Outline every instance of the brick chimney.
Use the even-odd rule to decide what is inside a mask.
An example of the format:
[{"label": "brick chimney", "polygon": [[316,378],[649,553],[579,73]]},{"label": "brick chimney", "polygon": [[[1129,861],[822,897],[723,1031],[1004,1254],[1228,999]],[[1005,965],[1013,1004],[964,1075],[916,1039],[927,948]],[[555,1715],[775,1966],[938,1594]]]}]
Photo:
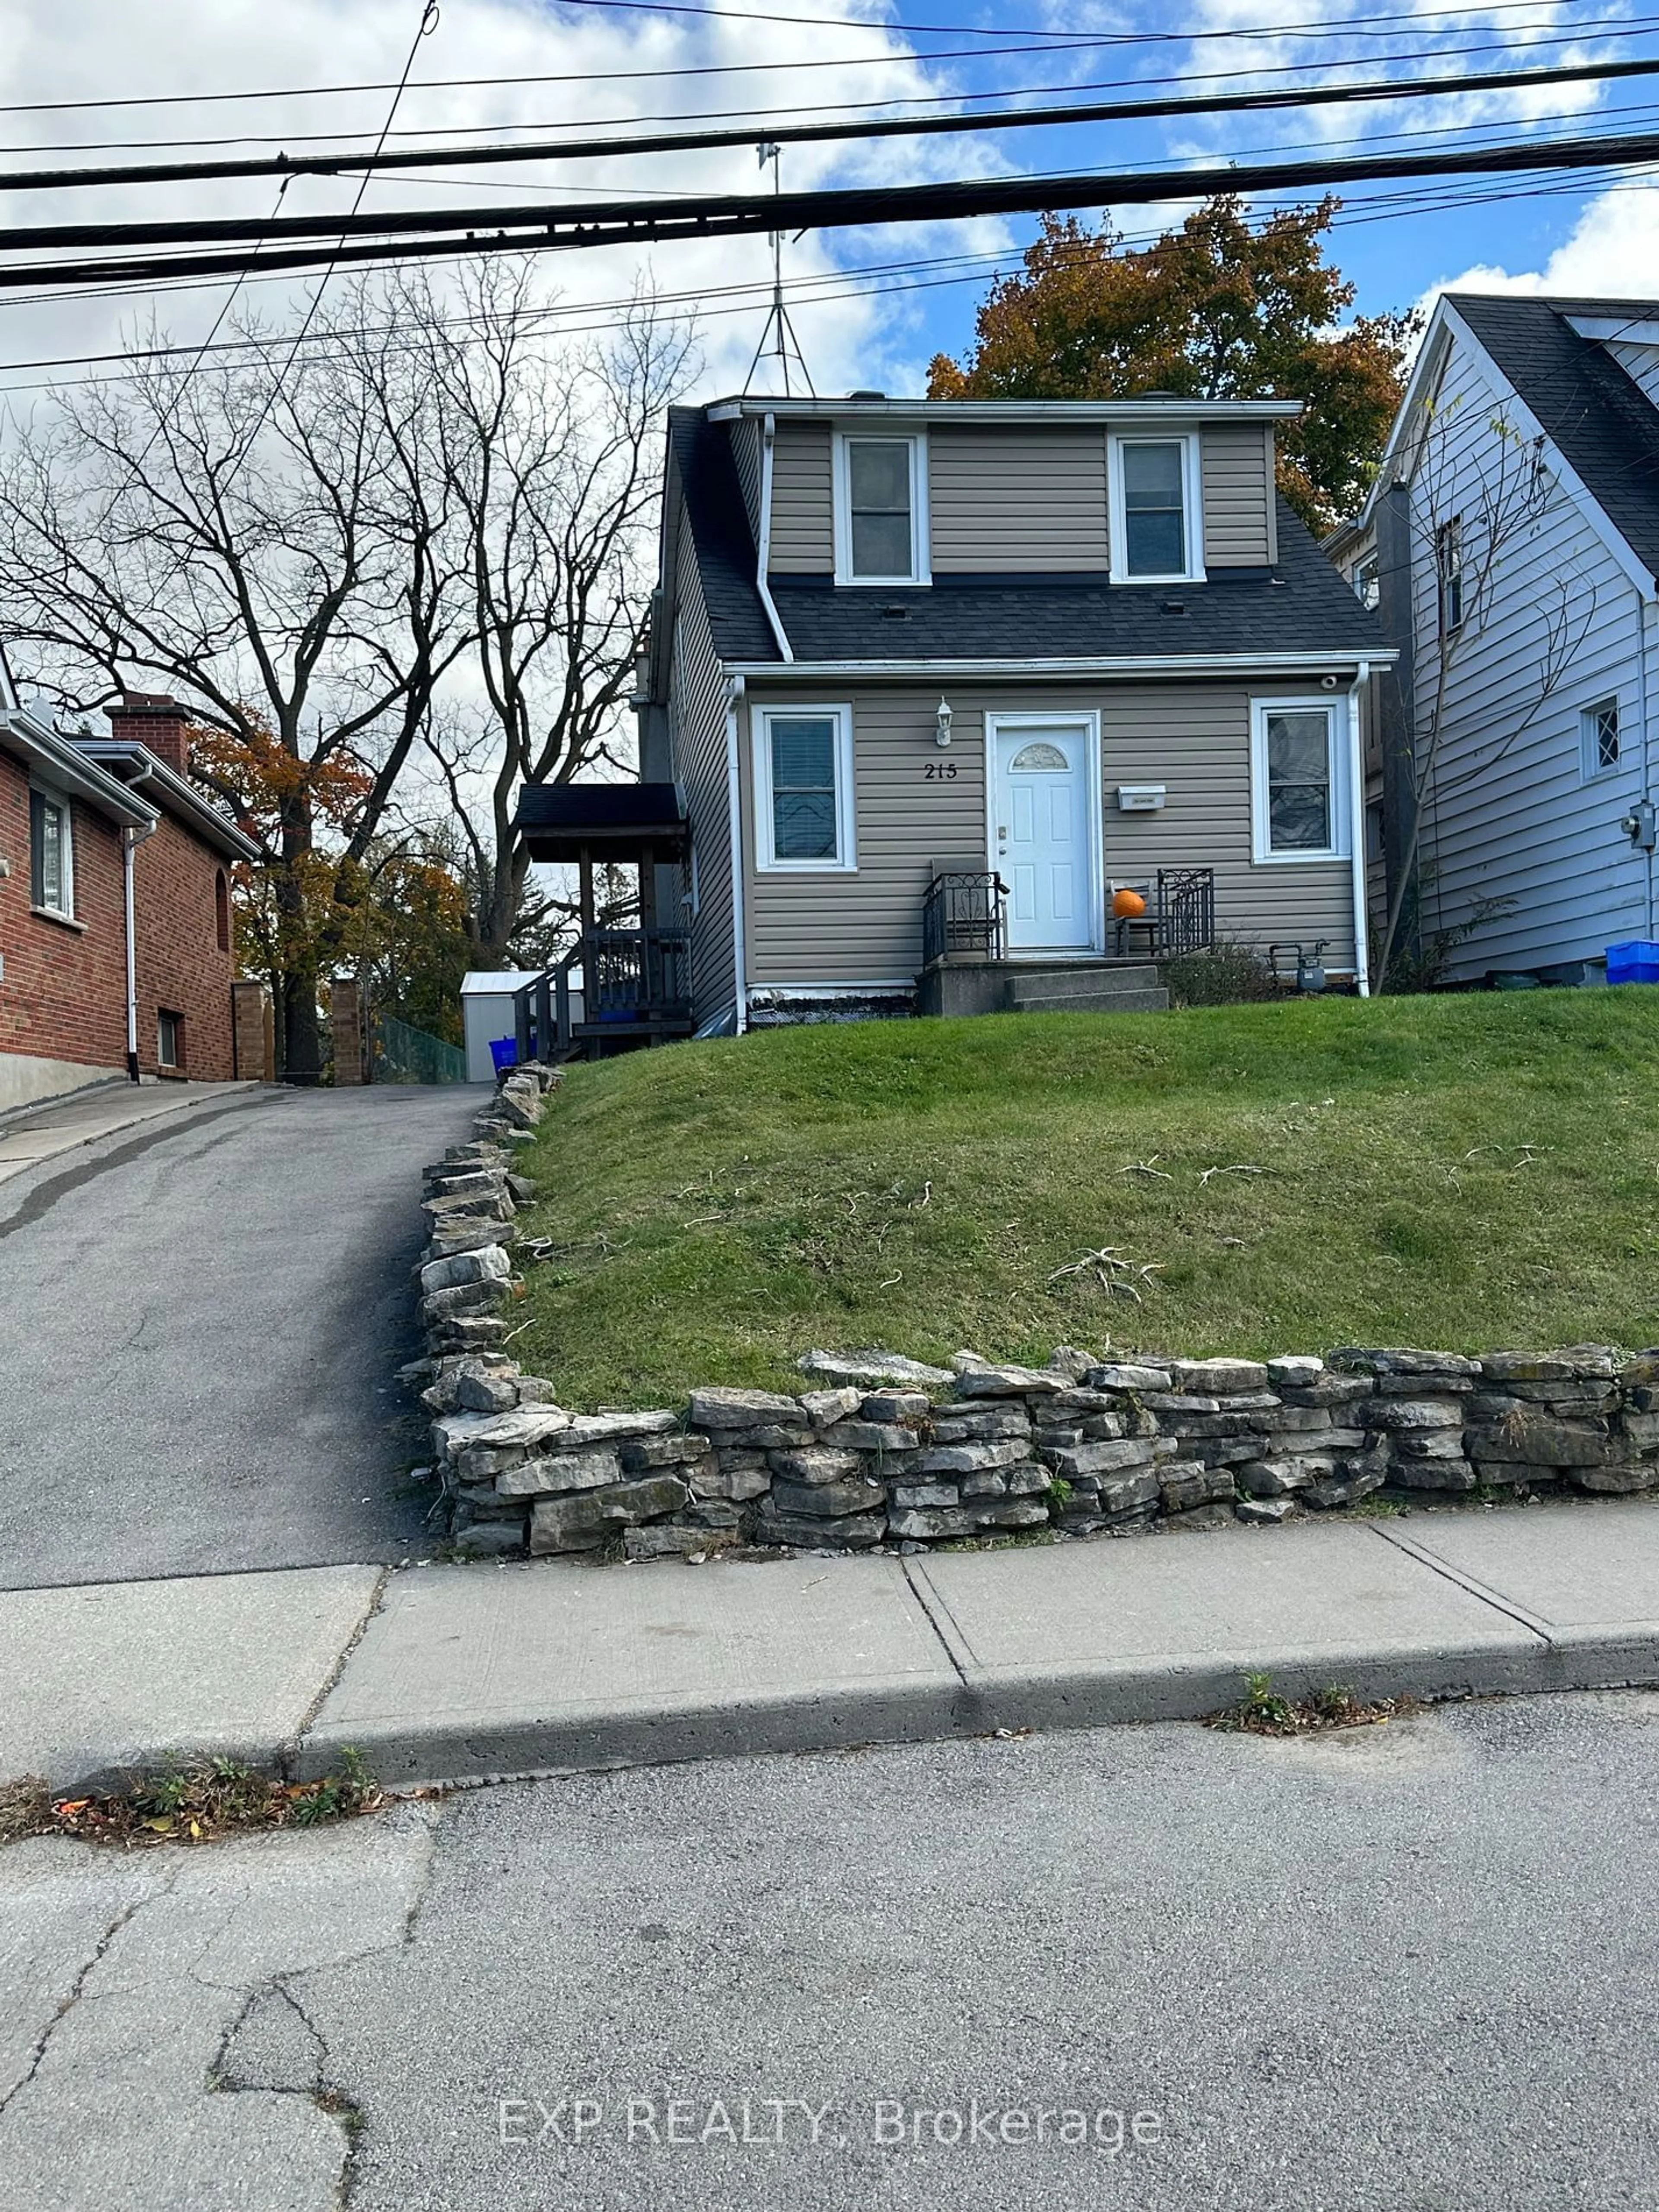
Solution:
[{"label": "brick chimney", "polygon": [[125,691],[119,705],[108,710],[112,736],[118,740],[139,743],[181,776],[188,775],[187,715],[185,708],[168,696]]}]

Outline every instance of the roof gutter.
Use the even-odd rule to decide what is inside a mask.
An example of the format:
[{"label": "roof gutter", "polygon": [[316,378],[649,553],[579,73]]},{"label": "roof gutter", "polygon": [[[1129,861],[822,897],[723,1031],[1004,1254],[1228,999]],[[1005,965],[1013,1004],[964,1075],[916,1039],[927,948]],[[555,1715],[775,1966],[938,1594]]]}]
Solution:
[{"label": "roof gutter", "polygon": [[[948,660],[944,659],[793,661],[789,673],[810,678],[900,677],[933,680],[940,678],[1001,679],[1014,676],[1063,678],[1092,676],[1152,677],[1185,675],[1328,672],[1353,665],[1366,670],[1391,665],[1399,658],[1397,648],[1366,647],[1277,653],[1079,657],[1057,659],[1012,659]],[[727,672],[757,680],[780,675],[775,662],[726,662]]]},{"label": "roof gutter", "polygon": [[775,428],[775,414],[768,410],[762,421],[762,457],[757,578],[757,589],[783,661],[793,664],[795,657],[780,615],[770,593],[769,583]]}]

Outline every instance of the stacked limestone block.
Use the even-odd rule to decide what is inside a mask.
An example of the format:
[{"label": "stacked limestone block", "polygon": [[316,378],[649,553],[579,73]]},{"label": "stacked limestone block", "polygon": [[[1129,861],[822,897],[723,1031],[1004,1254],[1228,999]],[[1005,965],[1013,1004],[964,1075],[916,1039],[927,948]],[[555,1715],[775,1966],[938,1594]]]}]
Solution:
[{"label": "stacked limestone block", "polygon": [[1628,1492],[1659,1489],[1659,1350],[1620,1364],[1607,1347],[1581,1346],[1542,1357],[1364,1348],[1267,1360],[1100,1358],[1063,1347],[1040,1370],[959,1353],[948,1371],[885,1353],[806,1353],[799,1364],[815,1387],[796,1394],[717,1388],[693,1390],[687,1408],[573,1414],[556,1404],[551,1383],[524,1374],[505,1353],[516,1206],[535,1194],[513,1165],[515,1147],[530,1140],[556,1071],[515,1069],[476,1121],[476,1135],[426,1172],[429,1239],[417,1272],[429,1357],[416,1364],[453,1545],[471,1556],[573,1553],[702,1557],[740,1544],[850,1552],[1001,1538],[1051,1528],[1061,1537],[1285,1519],[1352,1505],[1373,1492],[1421,1503],[1453,1502],[1478,1490]]}]

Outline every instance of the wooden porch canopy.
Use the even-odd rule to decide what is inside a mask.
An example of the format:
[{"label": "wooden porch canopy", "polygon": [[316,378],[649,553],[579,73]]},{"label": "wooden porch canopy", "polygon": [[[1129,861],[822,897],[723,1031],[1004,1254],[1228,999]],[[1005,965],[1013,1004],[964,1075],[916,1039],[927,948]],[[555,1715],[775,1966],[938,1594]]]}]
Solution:
[{"label": "wooden porch canopy", "polygon": [[533,860],[577,864],[580,870],[581,916],[586,927],[593,926],[592,870],[595,863],[624,863],[641,866],[641,924],[649,928],[655,921],[653,866],[684,860],[690,849],[690,828],[682,787],[669,782],[587,784],[568,782],[526,786],[520,793],[515,821]]}]

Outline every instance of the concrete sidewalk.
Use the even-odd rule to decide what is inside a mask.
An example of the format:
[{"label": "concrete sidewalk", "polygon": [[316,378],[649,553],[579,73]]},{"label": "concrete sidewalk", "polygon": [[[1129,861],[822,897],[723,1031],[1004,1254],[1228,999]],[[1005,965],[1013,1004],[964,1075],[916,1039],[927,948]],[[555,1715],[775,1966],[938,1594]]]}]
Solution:
[{"label": "concrete sidewalk", "polygon": [[179,1753],[221,1750],[312,1777],[354,1746],[388,1784],[476,1780],[500,1774],[1200,1716],[1236,1698],[1245,1668],[1266,1668],[1292,1694],[1340,1682],[1366,1694],[1437,1698],[1659,1682],[1659,1500],[1415,1515],[1396,1522],[1306,1522],[1257,1534],[1225,1531],[988,1553],[602,1567],[572,1564],[322,1568],[0,1595],[0,1777],[37,1771],[65,1788]]},{"label": "concrete sidewalk", "polygon": [[0,1183],[57,1157],[167,1115],[186,1113],[203,1105],[228,1102],[261,1087],[253,1082],[204,1083],[171,1082],[105,1084],[0,1116]]}]

